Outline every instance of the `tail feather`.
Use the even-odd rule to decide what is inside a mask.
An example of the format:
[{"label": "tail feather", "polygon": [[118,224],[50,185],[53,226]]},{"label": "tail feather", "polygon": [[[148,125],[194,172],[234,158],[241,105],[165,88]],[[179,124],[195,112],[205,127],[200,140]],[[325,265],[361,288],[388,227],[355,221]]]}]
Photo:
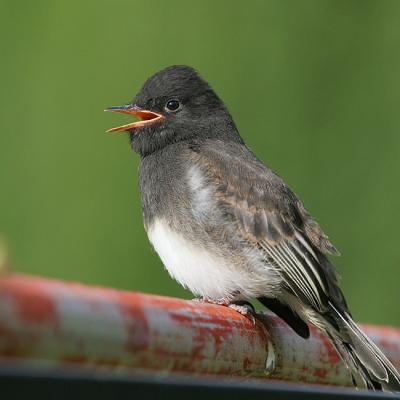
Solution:
[{"label": "tail feather", "polygon": [[347,367],[350,373],[351,378],[354,386],[360,388],[365,388],[373,390],[376,389],[381,389],[381,387],[377,387],[373,386],[368,376],[366,369],[363,365],[359,363],[352,350],[348,345],[340,340],[336,337],[326,332],[328,336],[331,340],[336,350]]},{"label": "tail feather", "polygon": [[381,351],[359,328],[354,322],[348,313],[339,311],[331,302],[330,304],[331,308],[338,321],[340,327],[340,332],[336,333],[329,332],[328,334],[340,355],[347,365],[351,372],[353,380],[360,386],[359,381],[363,382],[364,386],[370,389],[382,389],[392,391],[400,391],[400,374],[393,365]]}]

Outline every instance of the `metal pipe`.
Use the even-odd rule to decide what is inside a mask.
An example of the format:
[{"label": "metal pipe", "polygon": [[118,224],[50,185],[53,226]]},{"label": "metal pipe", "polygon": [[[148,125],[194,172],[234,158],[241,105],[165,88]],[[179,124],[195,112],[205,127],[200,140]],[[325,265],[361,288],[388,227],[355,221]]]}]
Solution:
[{"label": "metal pipe", "polygon": [[[305,340],[296,335],[286,324],[272,314],[259,315],[255,323],[231,309],[226,307],[154,295],[97,287],[17,274],[0,277],[0,362],[15,361],[43,364],[54,366],[77,364],[81,367],[112,370],[153,371],[168,373],[183,372],[187,373],[252,377],[340,385],[351,385],[349,374],[333,348],[325,336],[313,328],[310,339]],[[363,325],[362,329],[375,341],[396,366],[400,367],[400,329],[388,327]]]}]

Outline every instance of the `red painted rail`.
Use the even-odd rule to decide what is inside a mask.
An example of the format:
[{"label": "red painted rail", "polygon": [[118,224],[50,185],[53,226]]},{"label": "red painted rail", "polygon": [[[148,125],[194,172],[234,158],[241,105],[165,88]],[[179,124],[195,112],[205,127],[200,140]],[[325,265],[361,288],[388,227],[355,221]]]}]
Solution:
[{"label": "red painted rail", "polygon": [[[89,286],[21,275],[10,275],[0,278],[0,362],[18,361],[58,366],[68,364],[78,364],[86,368],[126,369],[134,371],[141,370],[203,374],[230,375],[343,385],[350,385],[350,379],[347,371],[327,339],[313,328],[311,339],[303,340],[275,316],[268,314],[259,317],[255,324],[231,309],[225,307],[152,295]],[[382,349],[396,366],[400,367],[400,329],[388,327],[376,327],[364,325],[363,329]]]}]

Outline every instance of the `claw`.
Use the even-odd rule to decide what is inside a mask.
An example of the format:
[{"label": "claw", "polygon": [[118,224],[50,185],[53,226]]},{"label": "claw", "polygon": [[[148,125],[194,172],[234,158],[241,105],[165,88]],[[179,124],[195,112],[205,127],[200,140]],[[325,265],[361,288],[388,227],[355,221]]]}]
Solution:
[{"label": "claw", "polygon": [[254,326],[256,323],[256,311],[253,305],[246,301],[239,301],[232,303],[230,299],[225,298],[217,299],[213,299],[205,296],[201,296],[203,297],[193,299],[192,301],[203,303],[213,304],[228,307],[234,310],[252,321]]},{"label": "claw", "polygon": [[246,306],[233,303],[231,304],[229,304],[228,307],[238,312],[242,315],[249,319],[253,322],[253,325],[257,324],[256,323],[255,310],[253,306],[251,304],[251,308],[247,306]]}]

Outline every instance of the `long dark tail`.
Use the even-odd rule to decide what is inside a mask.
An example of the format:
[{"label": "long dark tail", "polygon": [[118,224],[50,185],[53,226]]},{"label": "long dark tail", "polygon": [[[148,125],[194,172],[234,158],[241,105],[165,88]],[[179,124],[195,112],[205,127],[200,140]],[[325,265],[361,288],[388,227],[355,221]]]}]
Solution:
[{"label": "long dark tail", "polygon": [[330,330],[326,332],[332,341],[339,354],[350,370],[354,384],[358,387],[364,387],[375,390],[400,391],[400,374],[393,365],[381,351],[358,327],[352,319],[350,315],[343,311],[339,311],[331,302],[330,305],[334,318],[339,326],[339,332]]}]

